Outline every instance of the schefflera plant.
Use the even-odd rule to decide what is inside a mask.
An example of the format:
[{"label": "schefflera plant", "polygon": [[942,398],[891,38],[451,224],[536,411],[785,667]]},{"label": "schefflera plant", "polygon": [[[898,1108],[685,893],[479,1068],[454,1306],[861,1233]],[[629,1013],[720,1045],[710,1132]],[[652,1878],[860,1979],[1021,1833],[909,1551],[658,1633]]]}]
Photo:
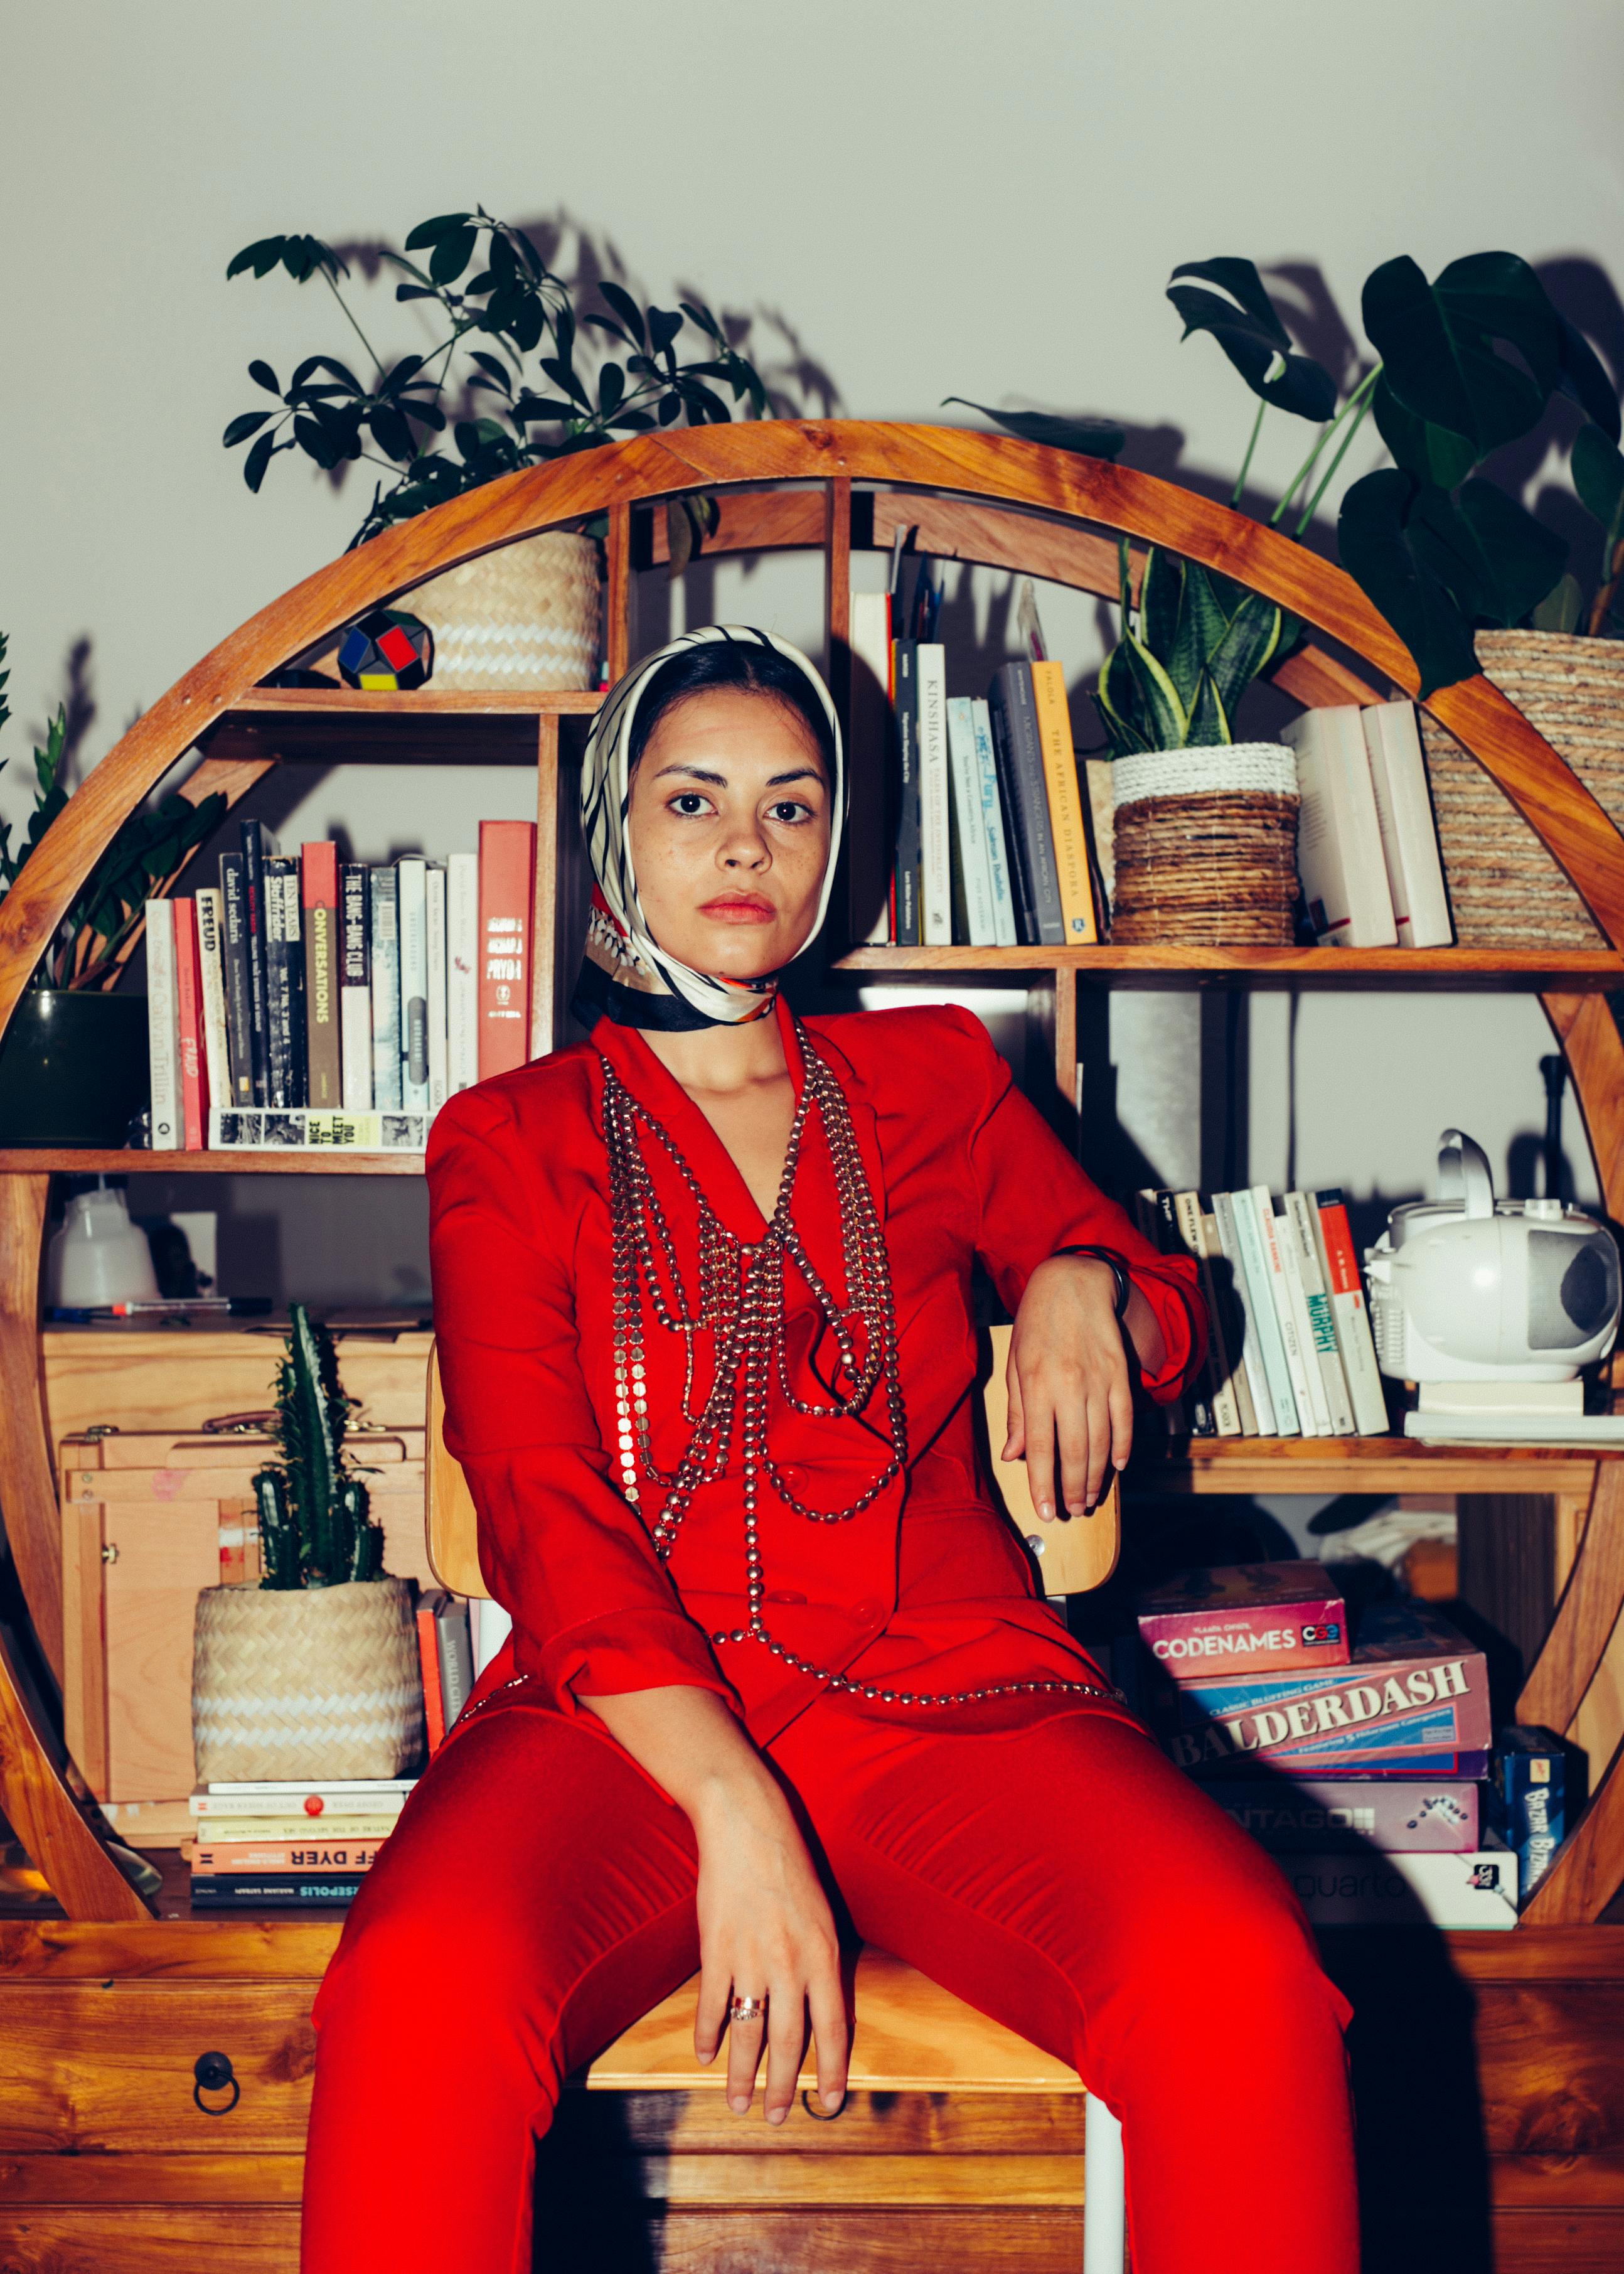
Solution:
[{"label": "schefflera plant", "polygon": [[1154,547],[1148,548],[1136,606],[1132,591],[1131,549],[1125,538],[1118,542],[1123,635],[1102,668],[1094,697],[1114,757],[1232,743],[1235,715],[1244,690],[1295,636],[1297,625],[1278,605],[1214,572]]},{"label": "schefflera plant", "polygon": [[351,1403],[342,1391],[331,1334],[311,1321],[304,1305],[292,1304],[286,1355],[279,1368],[274,1431],[283,1461],[260,1471],[253,1480],[260,1524],[264,1589],[288,1591],[382,1578],[383,1532],[370,1517],[367,1488],[350,1465],[343,1444]]}]

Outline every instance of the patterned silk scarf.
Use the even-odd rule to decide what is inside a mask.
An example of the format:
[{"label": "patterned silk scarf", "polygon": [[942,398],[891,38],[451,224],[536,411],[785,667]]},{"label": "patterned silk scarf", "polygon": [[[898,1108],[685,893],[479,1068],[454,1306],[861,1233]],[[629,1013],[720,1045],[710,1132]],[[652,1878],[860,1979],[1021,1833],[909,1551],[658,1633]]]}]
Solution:
[{"label": "patterned silk scarf", "polygon": [[845,777],[840,731],[831,700],[820,674],[800,651],[770,633],[742,626],[708,626],[685,635],[634,666],[605,697],[588,741],[582,777],[582,818],[595,883],[583,964],[571,1007],[586,1026],[605,1014],[624,1025],[672,1030],[748,1021],[769,1013],[780,980],[776,972],[743,983],[694,970],[658,947],[644,922],[634,871],[628,826],[631,739],[638,704],[661,666],[690,648],[715,642],[751,643],[774,651],[804,673],[829,723],[835,756],[830,855],[814,916],[801,949],[816,935],[828,909],[845,808]]}]

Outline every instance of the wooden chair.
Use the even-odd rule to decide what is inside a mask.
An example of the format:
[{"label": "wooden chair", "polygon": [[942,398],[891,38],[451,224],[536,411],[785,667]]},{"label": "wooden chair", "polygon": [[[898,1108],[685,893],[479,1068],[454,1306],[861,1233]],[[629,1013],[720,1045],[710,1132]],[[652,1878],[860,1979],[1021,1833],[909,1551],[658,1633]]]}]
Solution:
[{"label": "wooden chair", "polygon": [[[1084,2089],[1072,2071],[887,1954],[865,1948],[857,1962],[850,2082],[853,2092],[1079,2094]],[[593,2062],[583,2081],[589,2091],[719,2091],[726,2082],[723,2067],[700,2068],[692,2052],[693,1985],[690,1982],[653,2008]],[[1120,1498],[1116,1481],[1094,1517],[1039,1526],[1022,1464],[995,1465],[1008,1515],[1032,1548],[1047,1594],[1054,1600],[1101,1585],[1116,1567],[1120,1546]],[[427,1371],[427,1558],[439,1584],[458,1595],[490,1600],[479,1565],[477,1513],[465,1476],[444,1442],[444,1400],[436,1354],[432,1350]],[[1086,2110],[1083,2274],[1122,2274],[1126,2230],[1121,2128],[1104,2104],[1090,2097]],[[992,1328],[983,1403],[989,1442],[1002,1444],[1008,1414],[1004,1382],[1011,1327]]]}]

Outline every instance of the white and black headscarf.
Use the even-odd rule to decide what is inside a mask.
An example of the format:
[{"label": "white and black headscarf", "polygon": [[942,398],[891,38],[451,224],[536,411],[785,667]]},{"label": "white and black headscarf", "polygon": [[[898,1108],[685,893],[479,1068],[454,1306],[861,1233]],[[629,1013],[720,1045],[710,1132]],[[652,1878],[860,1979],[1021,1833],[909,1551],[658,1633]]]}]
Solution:
[{"label": "white and black headscarf", "polygon": [[633,730],[640,703],[663,666],[695,647],[714,643],[755,644],[789,661],[803,674],[827,722],[833,764],[830,850],[815,915],[797,953],[817,934],[828,910],[845,805],[844,760],[838,718],[823,677],[804,654],[772,634],[748,627],[710,625],[688,633],[634,665],[606,695],[588,739],[582,776],[582,819],[595,881],[584,959],[572,1007],[585,1024],[605,1014],[622,1024],[670,1030],[748,1021],[768,1013],[778,986],[778,973],[742,982],[696,971],[657,946],[643,919],[633,864],[628,825]]}]

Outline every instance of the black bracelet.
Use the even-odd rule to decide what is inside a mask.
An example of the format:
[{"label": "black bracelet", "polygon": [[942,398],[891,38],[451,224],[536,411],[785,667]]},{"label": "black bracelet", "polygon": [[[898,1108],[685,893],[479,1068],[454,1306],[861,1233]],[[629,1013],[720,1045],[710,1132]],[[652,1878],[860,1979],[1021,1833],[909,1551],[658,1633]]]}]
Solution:
[{"label": "black bracelet", "polygon": [[1054,1252],[1056,1255],[1086,1257],[1101,1261],[1111,1271],[1115,1284],[1114,1314],[1119,1321],[1124,1319],[1132,1291],[1132,1281],[1125,1267],[1115,1254],[1101,1246],[1079,1245],[1064,1246]]}]

